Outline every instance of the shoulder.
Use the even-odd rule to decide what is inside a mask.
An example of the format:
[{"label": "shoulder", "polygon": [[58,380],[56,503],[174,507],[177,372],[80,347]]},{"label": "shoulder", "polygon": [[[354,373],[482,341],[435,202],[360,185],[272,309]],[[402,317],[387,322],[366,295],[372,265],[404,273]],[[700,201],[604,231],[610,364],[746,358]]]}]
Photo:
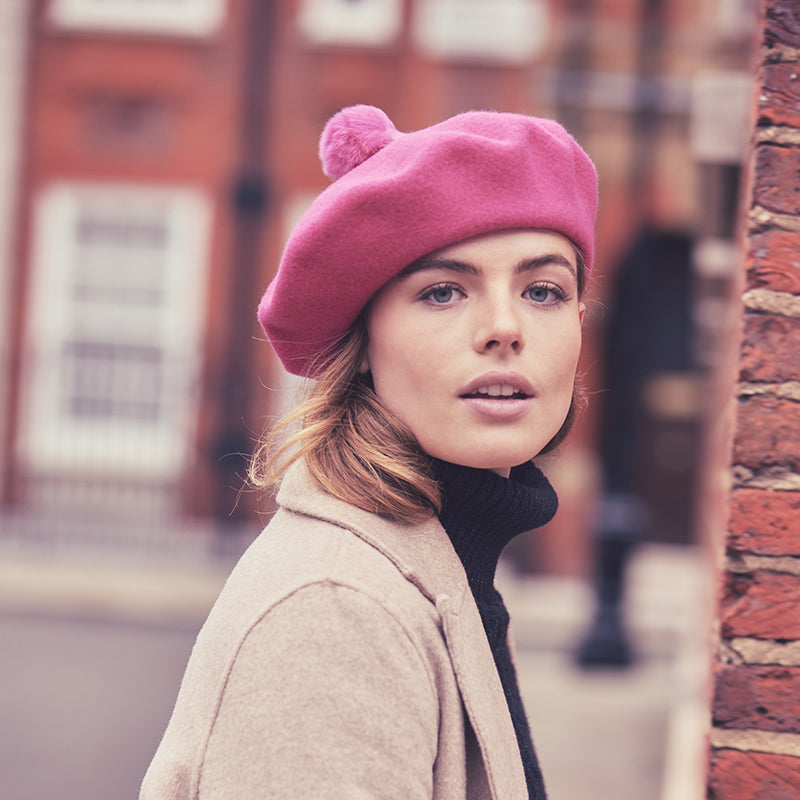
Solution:
[{"label": "shoulder", "polygon": [[365,691],[364,681],[378,680],[381,685],[380,694],[385,695],[402,687],[416,695],[421,709],[436,707],[437,662],[447,654],[433,618],[410,616],[407,610],[352,582],[327,580],[305,583],[272,605],[234,642],[225,674],[223,692],[228,696],[249,687],[244,694],[252,700],[260,694],[275,699],[275,688],[281,687],[281,695],[304,699],[312,706],[336,701],[346,686],[356,695]]},{"label": "shoulder", "polygon": [[[353,531],[332,521],[280,509],[267,527],[254,542],[233,570],[217,602],[215,612],[245,617],[249,615],[252,621],[268,613],[275,605],[286,602],[296,593],[306,587],[343,587],[363,596],[373,598],[388,608],[423,609],[433,604],[417,586],[408,570],[402,570],[375,542],[367,542]],[[372,532],[379,542],[381,521],[377,518]]]},{"label": "shoulder", "polygon": [[[445,534],[436,520],[416,526],[401,526],[323,496],[313,486],[307,494],[295,493],[291,505],[284,504],[236,565],[199,635],[187,668],[175,711],[149,780],[155,786],[184,770],[190,785],[221,786],[220,797],[252,771],[253,786],[290,784],[298,774],[308,777],[315,789],[295,792],[291,796],[319,796],[318,787],[341,785],[342,776],[319,763],[319,776],[307,767],[308,742],[315,742],[315,752],[342,754],[328,765],[359,764],[374,783],[365,796],[379,796],[397,775],[397,763],[407,764],[394,796],[430,797],[431,766],[435,761],[443,717],[458,728],[461,724],[461,703],[436,598],[461,592],[467,581]],[[392,720],[392,736],[387,736],[387,713]],[[348,768],[348,782],[359,771]]]},{"label": "shoulder", "polygon": [[[236,565],[198,637],[193,656],[192,676],[203,682],[215,680],[219,692],[231,667],[248,670],[247,663],[268,664],[283,638],[291,647],[301,643],[293,652],[313,669],[319,655],[337,646],[347,649],[366,641],[372,653],[392,654],[390,658],[402,658],[430,675],[438,673],[447,657],[440,616],[434,601],[420,589],[411,572],[401,570],[390,557],[352,531],[333,522],[281,509]],[[347,637],[359,637],[355,643]]]},{"label": "shoulder", "polygon": [[[393,796],[430,797],[431,769],[437,758],[440,705],[436,671],[413,628],[376,597],[343,581],[314,581],[301,586],[272,605],[243,636],[226,670],[210,716],[201,758],[200,787],[210,795],[223,797],[234,786],[251,797],[283,786],[286,796],[326,796],[337,787],[347,795],[346,786],[358,787],[360,796],[379,796],[388,784],[397,787]],[[394,773],[399,762],[405,766],[401,777]]]},{"label": "shoulder", "polygon": [[[392,562],[348,531],[329,522],[299,518],[277,519],[260,536],[236,567],[196,641],[171,722],[148,778],[148,786],[160,786],[181,772],[188,784],[209,797],[229,796],[232,786],[247,796],[258,796],[270,787],[291,787],[286,796],[325,796],[320,787],[337,787],[362,778],[370,787],[364,796],[378,796],[388,781],[402,780],[394,796],[430,797],[431,766],[437,757],[441,686],[449,677],[449,659],[434,605],[399,573]],[[409,766],[400,778],[393,772],[399,758]],[[386,714],[391,715],[393,736],[386,736]]]}]

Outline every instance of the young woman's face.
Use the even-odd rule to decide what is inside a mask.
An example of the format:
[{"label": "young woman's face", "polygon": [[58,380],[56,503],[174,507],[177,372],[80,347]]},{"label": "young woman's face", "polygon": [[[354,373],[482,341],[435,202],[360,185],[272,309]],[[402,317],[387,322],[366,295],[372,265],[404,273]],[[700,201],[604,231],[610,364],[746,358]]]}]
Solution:
[{"label": "young woman's face", "polygon": [[378,398],[411,429],[423,450],[436,458],[466,466],[491,469],[503,473],[538,454],[562,426],[570,405],[580,348],[584,305],[579,301],[575,249],[568,239],[554,231],[516,230],[486,234],[446,248],[424,257],[383,287],[373,298],[366,318],[369,336],[367,360]]}]

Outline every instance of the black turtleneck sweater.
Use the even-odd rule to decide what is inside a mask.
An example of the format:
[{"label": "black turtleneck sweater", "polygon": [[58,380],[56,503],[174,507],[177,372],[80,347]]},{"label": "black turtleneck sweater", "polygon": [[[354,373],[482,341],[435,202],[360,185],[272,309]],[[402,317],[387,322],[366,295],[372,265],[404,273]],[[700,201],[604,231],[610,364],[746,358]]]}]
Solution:
[{"label": "black turtleneck sweater", "polygon": [[443,506],[439,518],[463,564],[472,593],[480,613],[511,715],[523,763],[530,800],[547,800],[544,783],[532,741],[509,649],[507,635],[509,616],[500,593],[494,587],[495,573],[502,550],[517,535],[545,524],[553,517],[557,509],[557,498],[553,488],[538,468],[529,462],[513,469],[508,480],[490,471],[460,466],[434,459],[433,467],[436,478],[442,488]]}]

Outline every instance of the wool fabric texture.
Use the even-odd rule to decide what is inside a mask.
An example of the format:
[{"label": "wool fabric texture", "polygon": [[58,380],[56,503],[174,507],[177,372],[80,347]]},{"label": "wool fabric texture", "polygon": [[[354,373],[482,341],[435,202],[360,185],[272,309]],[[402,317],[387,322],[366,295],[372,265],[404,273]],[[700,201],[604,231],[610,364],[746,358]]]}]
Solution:
[{"label": "wool fabric texture", "polygon": [[376,291],[410,264],[429,253],[480,234],[511,229],[541,229],[559,232],[575,243],[590,271],[594,254],[594,228],[597,205],[597,175],[593,163],[571,135],[556,121],[518,114],[489,111],[469,111],[418,131],[401,134],[383,111],[372,106],[350,106],[328,121],[320,140],[320,156],[325,170],[335,181],[319,195],[289,237],[276,275],[259,303],[258,318],[284,367],[293,374],[314,377],[324,369],[326,352],[351,325]]},{"label": "wool fabric texture", "polygon": [[223,800],[230,798],[426,798],[430,800],[525,800],[529,793],[514,727],[478,609],[454,545],[436,517],[411,525],[377,516],[330,496],[312,479],[303,463],[294,463],[287,473],[276,498],[277,512],[234,569],[197,638],[168,727],[143,783],[140,800]]},{"label": "wool fabric texture", "polygon": [[496,569],[502,550],[515,536],[546,524],[555,516],[558,504],[556,493],[543,473],[531,461],[515,468],[508,479],[489,471],[470,468],[433,459],[433,471],[442,489],[443,505],[439,518],[462,563],[485,630],[512,719],[523,764],[530,800],[546,800],[545,786],[519,690],[516,673],[509,647],[508,634],[509,616],[501,596],[494,584]]}]

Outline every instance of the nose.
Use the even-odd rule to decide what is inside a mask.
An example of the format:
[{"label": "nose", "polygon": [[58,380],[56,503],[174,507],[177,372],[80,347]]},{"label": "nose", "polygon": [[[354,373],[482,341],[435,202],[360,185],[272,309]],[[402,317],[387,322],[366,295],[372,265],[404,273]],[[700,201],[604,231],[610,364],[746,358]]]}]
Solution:
[{"label": "nose", "polygon": [[474,346],[477,352],[484,353],[493,352],[499,355],[515,354],[521,352],[524,347],[523,333],[518,314],[513,305],[513,301],[503,299],[490,302],[481,311],[475,330]]}]

